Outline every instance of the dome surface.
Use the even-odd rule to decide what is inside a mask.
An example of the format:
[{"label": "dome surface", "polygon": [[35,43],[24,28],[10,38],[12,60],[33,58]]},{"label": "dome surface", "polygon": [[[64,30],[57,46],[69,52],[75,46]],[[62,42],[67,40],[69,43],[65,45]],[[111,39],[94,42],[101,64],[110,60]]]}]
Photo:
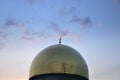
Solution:
[{"label": "dome surface", "polygon": [[81,56],[79,52],[78,52],[74,49],[68,46],[60,44],[56,45],[50,46],[41,51],[35,58],[32,63],[30,68],[30,72],[29,76],[30,78],[38,75],[53,73],[62,73],[69,74],[78,75],[88,79],[89,77],[87,64],[86,63],[82,56]]}]

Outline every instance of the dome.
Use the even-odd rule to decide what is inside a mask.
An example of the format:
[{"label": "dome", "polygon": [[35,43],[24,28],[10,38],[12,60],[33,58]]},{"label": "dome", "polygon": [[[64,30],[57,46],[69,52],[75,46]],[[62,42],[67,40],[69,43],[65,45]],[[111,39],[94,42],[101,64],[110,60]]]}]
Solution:
[{"label": "dome", "polygon": [[36,75],[40,75],[54,73],[60,73],[71,74],[81,76],[87,79],[89,78],[88,69],[87,65],[85,61],[82,56],[81,56],[79,52],[78,52],[74,49],[68,46],[60,44],[55,45],[51,46],[50,46],[41,51],[35,58],[32,63],[30,68],[30,72],[29,76],[30,78],[36,76]]}]

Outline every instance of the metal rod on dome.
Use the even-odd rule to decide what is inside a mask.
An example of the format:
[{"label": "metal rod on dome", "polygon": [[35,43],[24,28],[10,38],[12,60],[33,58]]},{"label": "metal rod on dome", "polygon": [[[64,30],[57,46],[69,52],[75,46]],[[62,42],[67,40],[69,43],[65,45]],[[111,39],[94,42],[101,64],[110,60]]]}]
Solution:
[{"label": "metal rod on dome", "polygon": [[61,44],[62,37],[60,37],[59,40],[59,44]]}]

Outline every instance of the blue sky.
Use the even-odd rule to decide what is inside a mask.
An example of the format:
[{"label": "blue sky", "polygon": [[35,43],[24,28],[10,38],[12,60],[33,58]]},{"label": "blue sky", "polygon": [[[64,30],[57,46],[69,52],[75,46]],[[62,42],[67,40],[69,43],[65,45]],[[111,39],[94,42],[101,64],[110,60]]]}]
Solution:
[{"label": "blue sky", "polygon": [[79,51],[86,61],[88,65],[89,69],[89,74],[90,80],[118,80],[120,77],[119,78],[120,70],[120,35],[120,0],[0,0],[0,64],[1,62],[0,71],[0,80],[27,80],[29,76],[29,68],[33,59],[40,51],[46,47],[51,45],[58,44],[58,41],[61,36],[62,38],[62,44],[64,44],[72,47]]}]

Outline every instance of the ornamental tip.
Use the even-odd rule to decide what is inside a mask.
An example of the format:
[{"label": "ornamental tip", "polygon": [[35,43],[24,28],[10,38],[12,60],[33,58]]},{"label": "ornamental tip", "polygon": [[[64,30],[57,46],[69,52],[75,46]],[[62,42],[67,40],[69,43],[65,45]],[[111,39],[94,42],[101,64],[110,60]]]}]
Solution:
[{"label": "ornamental tip", "polygon": [[59,44],[61,44],[62,37],[60,37],[59,40]]}]

